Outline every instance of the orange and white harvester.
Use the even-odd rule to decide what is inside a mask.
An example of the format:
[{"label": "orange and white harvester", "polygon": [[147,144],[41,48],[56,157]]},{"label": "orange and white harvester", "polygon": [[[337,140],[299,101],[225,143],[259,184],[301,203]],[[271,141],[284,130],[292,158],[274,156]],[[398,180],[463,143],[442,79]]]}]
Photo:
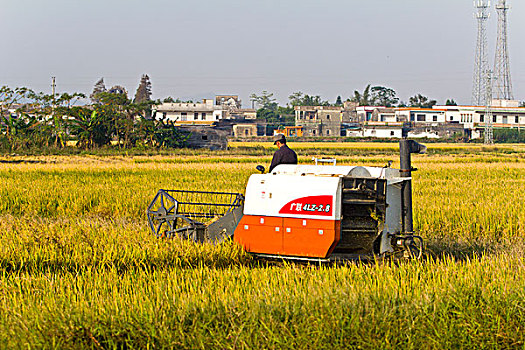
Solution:
[{"label": "orange and white harvester", "polygon": [[270,173],[254,174],[250,176],[244,195],[237,193],[176,190],[160,190],[148,208],[148,219],[151,230],[159,237],[179,237],[196,241],[218,243],[231,238],[247,251],[260,257],[323,261],[354,259],[364,260],[387,256],[411,258],[418,258],[422,255],[423,243],[422,238],[414,234],[412,220],[411,153],[425,153],[426,147],[414,141],[405,139],[400,142],[401,169],[394,169],[389,166],[377,167],[322,165],[279,165]]}]

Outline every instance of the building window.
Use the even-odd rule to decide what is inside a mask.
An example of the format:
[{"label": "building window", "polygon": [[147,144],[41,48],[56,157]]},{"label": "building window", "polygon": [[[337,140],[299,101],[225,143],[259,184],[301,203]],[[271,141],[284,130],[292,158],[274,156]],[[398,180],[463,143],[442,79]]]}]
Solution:
[{"label": "building window", "polygon": [[162,115],[162,116],[164,120],[167,116],[167,112],[163,112]]},{"label": "building window", "polygon": [[515,116],[515,123],[518,124],[519,122],[519,116]]},{"label": "building window", "polygon": [[484,115],[480,115],[480,122],[483,123],[484,121]]},{"label": "building window", "polygon": [[415,121],[415,114],[414,113],[410,113],[410,121]]},{"label": "building window", "polygon": [[208,135],[203,135],[201,136],[202,140],[208,140]]},{"label": "building window", "polygon": [[423,114],[418,114],[417,117],[417,121],[423,121],[424,123],[425,119],[425,115]]},{"label": "building window", "polygon": [[313,135],[316,135],[316,130],[314,130],[312,131]]},{"label": "building window", "polygon": [[304,115],[303,111],[300,111],[299,116],[300,119],[303,119],[303,113]]},{"label": "building window", "polygon": [[219,115],[216,115],[216,120],[219,120]]},{"label": "building window", "polygon": [[330,115],[328,115],[326,117],[328,121],[330,119]]},{"label": "building window", "polygon": [[327,130],[326,133],[328,135],[330,135],[330,130]]},{"label": "building window", "polygon": [[493,123],[496,123],[497,119],[497,117],[495,116],[493,116]]},{"label": "building window", "polygon": [[433,121],[436,122],[438,121],[438,118],[435,114],[433,117]]},{"label": "building window", "polygon": [[394,136],[395,135],[394,131],[390,131],[390,136]]},{"label": "building window", "polygon": [[194,114],[194,120],[198,120],[198,114],[196,111]]},{"label": "building window", "polygon": [[206,120],[206,113],[201,113],[201,120]]},{"label": "building window", "polygon": [[181,115],[181,121],[187,121],[187,114],[186,112],[182,112]]}]

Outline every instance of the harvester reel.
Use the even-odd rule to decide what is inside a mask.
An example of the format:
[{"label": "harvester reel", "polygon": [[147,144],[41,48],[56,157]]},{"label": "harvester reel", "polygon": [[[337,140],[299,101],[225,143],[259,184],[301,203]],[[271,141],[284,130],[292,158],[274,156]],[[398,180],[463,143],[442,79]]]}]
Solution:
[{"label": "harvester reel", "polygon": [[151,230],[155,233],[157,237],[170,237],[173,232],[177,229],[177,220],[179,216],[175,214],[177,210],[177,201],[167,193],[162,190],[160,190],[156,195],[152,203],[148,206],[147,213],[148,220]]},{"label": "harvester reel", "polygon": [[176,190],[159,190],[147,210],[147,215],[150,228],[155,235],[160,238],[179,238],[196,242],[203,242],[207,240],[214,242],[220,242],[231,235],[242,214],[244,199],[242,195],[235,193]]}]

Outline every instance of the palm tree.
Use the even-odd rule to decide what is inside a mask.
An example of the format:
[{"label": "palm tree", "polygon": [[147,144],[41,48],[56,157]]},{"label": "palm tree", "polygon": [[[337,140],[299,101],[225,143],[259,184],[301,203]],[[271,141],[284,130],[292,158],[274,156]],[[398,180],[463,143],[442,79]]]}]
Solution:
[{"label": "palm tree", "polygon": [[414,96],[409,98],[409,104],[411,107],[426,108],[430,108],[435,105],[436,105],[437,101],[435,100],[431,100],[427,97],[422,95],[423,94],[418,94]]},{"label": "palm tree", "polygon": [[110,142],[111,137],[108,124],[103,115],[95,111],[91,111],[85,108],[78,108],[71,112],[74,118],[69,121],[71,133],[77,137],[78,141],[78,147],[83,148],[92,148],[95,146],[101,146]]},{"label": "palm tree", "polygon": [[373,103],[372,96],[370,92],[371,87],[370,83],[369,85],[367,85],[362,94],[359,91],[355,90],[354,93],[354,97],[350,100],[353,102],[359,103],[357,104],[361,106],[365,106],[372,105]]}]

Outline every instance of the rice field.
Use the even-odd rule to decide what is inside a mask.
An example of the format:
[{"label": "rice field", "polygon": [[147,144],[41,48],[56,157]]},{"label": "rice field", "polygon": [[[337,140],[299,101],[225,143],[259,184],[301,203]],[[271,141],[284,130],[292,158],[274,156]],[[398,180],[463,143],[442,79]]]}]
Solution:
[{"label": "rice field", "polygon": [[[268,264],[256,260],[231,243],[215,246],[155,238],[146,226],[145,209],[158,189],[195,189],[242,192],[256,164],[270,164],[272,145],[233,144],[231,152],[182,152],[169,156],[78,156],[0,157],[0,344],[5,348],[173,348],[198,349],[269,348],[273,349],[394,348],[525,348],[525,207],[523,196],[525,185],[525,145],[498,146],[429,144],[429,154],[414,156],[414,210],[415,226],[427,243],[425,259],[394,264],[351,264],[343,266],[322,265]],[[337,158],[338,164],[383,165],[390,159],[398,164],[396,144],[304,144],[296,146],[301,164],[311,162],[312,156],[328,154]]]}]

